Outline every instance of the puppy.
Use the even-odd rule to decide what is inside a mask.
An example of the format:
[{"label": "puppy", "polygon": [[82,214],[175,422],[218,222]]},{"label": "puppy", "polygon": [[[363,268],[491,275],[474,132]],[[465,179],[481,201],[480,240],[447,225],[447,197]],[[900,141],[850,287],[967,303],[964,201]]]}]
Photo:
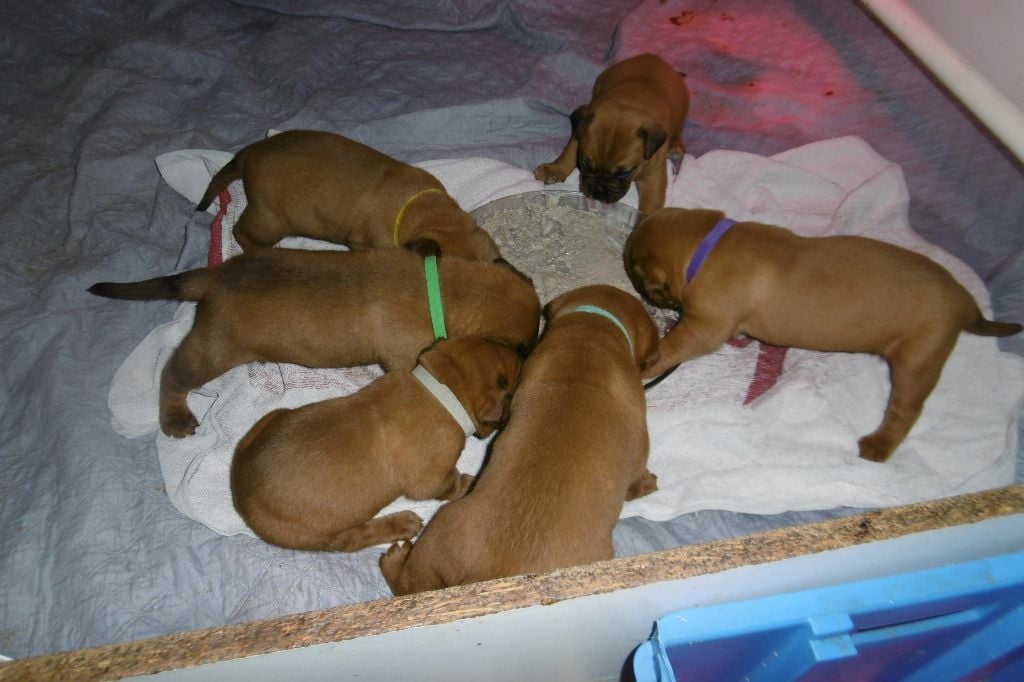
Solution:
[{"label": "puppy", "polygon": [[[377,249],[362,251],[318,251],[262,248],[230,259],[220,265],[134,283],[99,283],[88,290],[104,297],[137,300],[169,299],[198,301],[194,325],[162,370],[160,393],[160,426],[167,435],[181,437],[193,434],[197,424],[185,401],[188,393],[233,367],[248,362],[283,362],[315,367],[344,367],[380,363],[386,369],[412,369],[420,352],[432,344],[437,336],[428,298],[424,259],[404,249]],[[443,257],[437,260],[437,274],[447,335],[452,338],[479,333],[514,347],[531,345],[536,336],[541,308],[532,284],[510,266]]]},{"label": "puppy", "polygon": [[[519,379],[520,359],[508,346],[473,335],[449,341],[441,340],[421,355],[416,372],[392,371],[356,393],[294,409],[278,409],[264,416],[239,443],[231,467],[231,488],[235,507],[252,530],[267,542],[291,549],[353,552],[365,547],[412,538],[423,526],[416,513],[405,511],[374,518],[378,512],[401,495],[418,500],[434,498],[453,500],[464,495],[473,479],[454,468],[469,434],[486,437],[506,419],[510,398]],[[446,399],[458,401],[448,408],[428,385],[430,377],[449,389]],[[416,376],[425,370],[429,375],[424,381]]]},{"label": "puppy", "polygon": [[639,292],[657,306],[681,309],[681,320],[661,342],[661,360],[645,372],[652,377],[679,363],[712,352],[732,337],[745,334],[770,344],[833,352],[866,352],[881,355],[890,365],[892,389],[883,420],[877,430],[859,440],[860,457],[877,462],[886,461],[915,423],[961,331],[990,336],[1005,336],[1021,332],[1021,325],[985,320],[972,296],[944,268],[922,255],[885,242],[854,236],[804,238],[780,227],[750,222],[737,223],[730,228],[719,210],[663,209],[641,221],[627,240],[624,252],[625,269]]},{"label": "puppy", "polygon": [[551,301],[545,308],[546,327],[539,343],[525,362],[521,382],[512,400],[509,422],[495,440],[488,462],[469,495],[441,507],[414,544],[393,544],[379,561],[383,575],[396,595],[530,572],[539,572],[613,557],[612,533],[624,502],[656,490],[656,477],[647,470],[648,444],[646,405],[639,371],[657,360],[657,330],[638,298],[608,285],[593,285],[568,292]]},{"label": "puppy", "polygon": [[491,263],[501,256],[491,237],[446,192],[442,184],[428,172],[392,158],[353,140],[328,132],[297,130],[274,135],[245,147],[213,177],[196,210],[204,210],[232,181],[242,178],[248,203],[234,227],[235,239],[244,250],[272,246],[286,236],[303,236],[344,244],[354,249],[390,246],[410,246],[422,255],[442,253]]},{"label": "puppy", "polygon": [[575,166],[580,172],[580,190],[589,197],[608,203],[620,201],[635,180],[639,195],[639,210],[646,215],[664,206],[667,184],[666,158],[681,159],[685,150],[681,137],[689,105],[689,94],[683,77],[659,57],[651,54],[643,54],[619,62],[601,73],[594,84],[591,101],[571,113],[572,134],[561,155],[552,162],[538,166],[533,175],[547,184],[563,182]]}]

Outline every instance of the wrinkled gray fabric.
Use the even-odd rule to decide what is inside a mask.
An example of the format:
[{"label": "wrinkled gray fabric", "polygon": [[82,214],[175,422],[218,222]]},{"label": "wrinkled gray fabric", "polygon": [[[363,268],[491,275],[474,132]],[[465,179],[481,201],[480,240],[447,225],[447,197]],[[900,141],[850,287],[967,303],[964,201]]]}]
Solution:
[{"label": "wrinkled gray fabric", "polygon": [[[0,321],[0,458],[5,474],[0,483],[0,653],[18,657],[237,622],[387,596],[373,549],[347,556],[285,551],[248,537],[221,537],[175,512],[164,495],[153,439],[124,440],[110,429],[106,393],[115,370],[141,338],[172,315],[173,303],[131,303],[93,298],[84,290],[95,281],[140,279],[203,263],[211,220],[161,182],[152,159],[181,147],[236,150],[274,128],[323,128],[345,133],[410,162],[442,157],[487,156],[528,168],[554,157],[568,133],[567,113],[584,101],[606,58],[659,47],[645,40],[645,27],[665,9],[659,1],[541,0],[442,3],[384,2],[325,3],[254,0],[243,2],[88,0],[45,4],[2,2],[0,29],[0,207],[2,238]],[[696,102],[686,136],[691,154],[727,147],[767,155],[823,137],[858,134],[888,159],[903,164],[911,194],[911,223],[921,234],[965,260],[990,284],[999,316],[1024,320],[1024,173],[853,3],[780,0],[800,26],[827,40],[859,86],[857,98],[836,91],[839,113],[811,129],[785,119],[748,125],[741,116],[724,123],[718,108],[787,107],[796,92],[753,92],[739,86],[759,65],[738,63],[722,51],[696,52],[685,65]],[[764,517],[703,511],[660,525],[633,518],[620,523],[615,535],[618,554],[629,554],[849,513],[832,510]],[[761,0],[688,3],[694,10],[738,14],[765,11]],[[1010,339],[1003,346],[1021,353],[1024,340]],[[682,23],[677,40],[693,40]]]}]

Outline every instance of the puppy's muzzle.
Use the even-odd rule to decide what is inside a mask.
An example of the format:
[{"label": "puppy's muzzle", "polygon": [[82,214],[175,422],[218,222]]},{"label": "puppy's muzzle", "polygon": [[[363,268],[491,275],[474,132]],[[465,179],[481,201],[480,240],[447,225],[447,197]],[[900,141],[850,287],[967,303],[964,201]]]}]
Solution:
[{"label": "puppy's muzzle", "polygon": [[591,198],[607,203],[614,203],[618,201],[626,194],[632,181],[632,177],[622,177],[618,174],[597,171],[585,174],[581,172],[580,179],[580,189],[582,193]]}]

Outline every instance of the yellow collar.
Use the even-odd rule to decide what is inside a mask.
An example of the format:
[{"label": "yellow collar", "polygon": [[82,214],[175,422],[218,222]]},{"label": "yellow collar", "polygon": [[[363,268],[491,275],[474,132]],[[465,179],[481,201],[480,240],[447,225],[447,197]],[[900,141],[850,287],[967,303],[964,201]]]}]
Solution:
[{"label": "yellow collar", "polygon": [[444,190],[436,188],[429,188],[417,192],[410,196],[403,205],[398,213],[394,224],[393,233],[393,242],[396,247],[400,246],[400,241],[399,239],[401,222],[407,209],[413,203],[419,198],[424,195],[432,193],[444,193]]}]

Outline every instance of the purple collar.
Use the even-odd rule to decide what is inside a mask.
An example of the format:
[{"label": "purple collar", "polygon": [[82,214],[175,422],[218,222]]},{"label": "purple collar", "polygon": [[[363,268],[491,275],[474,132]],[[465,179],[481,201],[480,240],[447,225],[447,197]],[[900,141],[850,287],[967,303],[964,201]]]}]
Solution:
[{"label": "purple collar", "polygon": [[703,239],[700,243],[686,270],[686,282],[690,284],[705,260],[720,239],[736,222],[728,218],[722,218]]}]

